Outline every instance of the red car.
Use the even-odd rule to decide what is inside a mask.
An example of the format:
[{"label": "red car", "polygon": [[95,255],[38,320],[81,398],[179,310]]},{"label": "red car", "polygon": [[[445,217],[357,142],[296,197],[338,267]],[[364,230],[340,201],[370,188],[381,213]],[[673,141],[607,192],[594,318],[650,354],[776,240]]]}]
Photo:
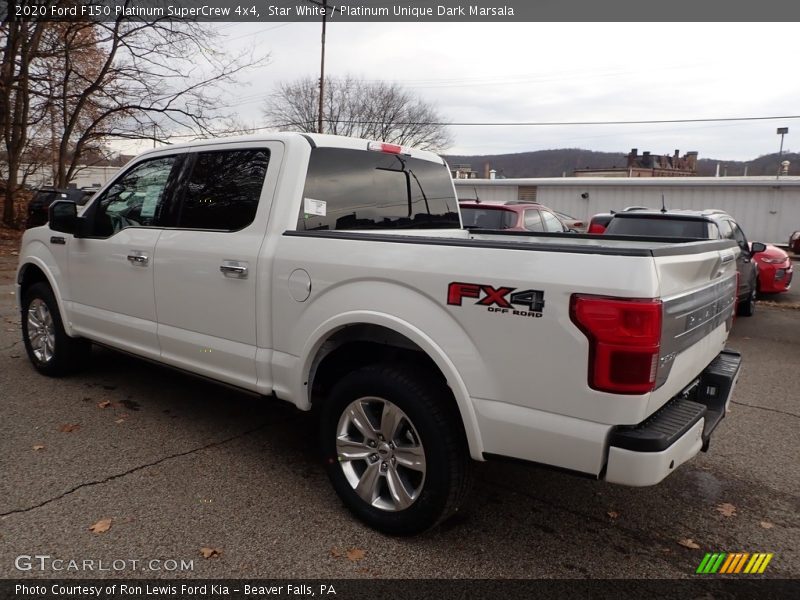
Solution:
[{"label": "red car", "polygon": [[561,221],[551,209],[536,203],[511,202],[503,204],[493,204],[476,201],[461,201],[459,204],[463,225],[466,229],[486,229],[512,231],[561,232],[570,232],[570,228]]},{"label": "red car", "polygon": [[758,264],[758,274],[757,289],[760,294],[769,294],[789,291],[793,274],[793,266],[790,258],[785,251],[771,244],[766,244],[766,251],[753,254],[753,260]]}]

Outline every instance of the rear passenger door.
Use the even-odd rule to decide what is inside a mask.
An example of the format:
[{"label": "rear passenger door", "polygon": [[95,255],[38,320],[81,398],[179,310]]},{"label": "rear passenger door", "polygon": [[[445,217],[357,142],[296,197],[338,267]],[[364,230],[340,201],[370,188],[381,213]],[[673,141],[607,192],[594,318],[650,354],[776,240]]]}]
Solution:
[{"label": "rear passenger door", "polygon": [[181,176],[181,185],[175,202],[174,227],[163,232],[156,247],[154,266],[155,299],[162,360],[166,363],[241,387],[256,390],[258,378],[270,380],[272,374],[256,368],[257,349],[271,347],[269,282],[271,275],[271,260],[260,258],[283,149],[280,143],[263,143],[257,147],[229,145],[204,149],[189,154]]}]

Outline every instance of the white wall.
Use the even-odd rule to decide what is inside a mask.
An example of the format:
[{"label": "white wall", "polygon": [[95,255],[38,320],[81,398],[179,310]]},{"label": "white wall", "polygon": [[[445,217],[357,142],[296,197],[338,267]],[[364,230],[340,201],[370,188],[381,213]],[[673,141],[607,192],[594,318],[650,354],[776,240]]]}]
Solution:
[{"label": "white wall", "polygon": [[[680,183],[673,181],[663,185],[651,179],[646,185],[637,185],[638,180],[606,180],[602,182],[571,179],[554,183],[550,180],[527,180],[521,185],[537,185],[537,202],[581,219],[588,219],[594,214],[622,209],[627,206],[645,206],[656,209],[660,208],[663,193],[667,209],[721,209],[735,217],[750,240],[786,244],[791,233],[800,229],[800,182],[785,182],[779,186],[774,179],[752,179],[746,184],[738,185],[729,178],[719,178],[717,186],[714,181],[686,181]],[[515,201],[520,180],[510,180],[508,185],[488,185],[456,186],[459,198],[474,198],[473,186],[477,189],[480,199],[488,201]],[[582,193],[589,193],[588,200],[581,197]]]}]

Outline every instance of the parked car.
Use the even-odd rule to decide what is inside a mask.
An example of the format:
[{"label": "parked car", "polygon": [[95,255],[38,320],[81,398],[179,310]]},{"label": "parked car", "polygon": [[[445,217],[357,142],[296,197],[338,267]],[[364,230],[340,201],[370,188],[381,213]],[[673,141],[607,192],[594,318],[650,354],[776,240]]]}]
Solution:
[{"label": "parked car", "polygon": [[[613,210],[607,213],[600,213],[593,216],[590,220],[587,229],[587,233],[594,234],[603,234],[608,224],[617,212]],[[646,207],[636,206],[629,206],[618,212],[628,212],[644,210],[644,211],[651,210]]]},{"label": "parked car", "polygon": [[796,255],[800,255],[800,231],[796,231],[791,234],[788,244],[790,250]]},{"label": "parked car", "polygon": [[567,232],[571,229],[550,209],[537,203],[509,202],[502,204],[494,204],[477,201],[459,201],[463,226],[468,229],[482,229],[516,231],[545,232]]},{"label": "parked car", "polygon": [[48,209],[51,204],[57,200],[67,200],[75,202],[79,206],[84,205],[96,190],[92,190],[73,188],[62,189],[49,187],[45,187],[36,190],[28,205],[26,228],[30,228],[40,226],[46,224],[48,220]]},{"label": "parked car", "polygon": [[583,221],[575,218],[565,213],[558,211],[553,211],[560,220],[571,230],[578,233],[586,233],[587,228],[587,224]]},{"label": "parked car", "polygon": [[[461,225],[454,185],[446,163],[438,155],[390,144],[328,135],[268,132],[260,135],[154,148],[133,160],[80,211],[72,201],[55,201],[47,226],[30,229],[23,236],[16,279],[23,343],[33,367],[44,376],[61,376],[90,364],[93,342],[267,397],[274,397],[316,414],[316,439],[296,442],[320,447],[321,462],[344,505],[366,523],[389,534],[410,535],[432,527],[457,510],[469,486],[470,461],[506,457],[555,466],[612,483],[640,486],[656,484],[704,449],[726,413],[742,357],[724,348],[732,322],[736,287],[733,240],[703,241],[690,245],[638,238],[628,240],[464,230]],[[543,224],[551,221],[545,208],[517,207],[511,213],[534,211]],[[253,518],[261,518],[270,506],[252,507]]]},{"label": "parked car", "polygon": [[758,266],[758,294],[769,294],[785,292],[790,289],[793,273],[793,264],[788,254],[779,247],[769,244],[765,244],[766,248],[763,252],[751,252],[754,260]]},{"label": "parked car", "polygon": [[613,217],[613,214],[609,213],[600,213],[591,217],[587,229],[587,233],[592,234],[602,234],[605,232],[608,225]]},{"label": "parked car", "polygon": [[757,262],[753,259],[753,255],[764,252],[768,247],[764,244],[759,242],[748,243],[745,235],[733,217],[720,210],[674,210],[670,211],[636,210],[616,213],[606,227],[604,234],[645,236],[657,238],[708,239],[727,239],[735,241],[741,249],[736,262],[739,275],[738,296],[738,315],[751,317],[754,313],[759,279]]}]

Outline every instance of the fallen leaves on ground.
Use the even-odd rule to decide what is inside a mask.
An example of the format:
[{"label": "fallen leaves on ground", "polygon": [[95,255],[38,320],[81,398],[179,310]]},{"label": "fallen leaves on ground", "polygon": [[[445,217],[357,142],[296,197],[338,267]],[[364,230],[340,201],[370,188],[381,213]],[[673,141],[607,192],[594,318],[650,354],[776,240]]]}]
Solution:
[{"label": "fallen leaves on ground", "polygon": [[62,424],[59,428],[59,432],[69,433],[73,432],[79,429],[80,428],[80,424],[74,423],[76,424]]},{"label": "fallen leaves on ground", "polygon": [[354,562],[362,560],[365,556],[365,552],[363,550],[355,548],[350,548],[352,549],[347,550],[346,555],[347,559]]},{"label": "fallen leaves on ground", "polygon": [[98,534],[107,532],[111,528],[112,520],[111,518],[105,518],[98,521],[89,528],[93,533]]},{"label": "fallen leaves on ground", "polygon": [[694,549],[698,549],[701,547],[691,539],[687,538],[685,538],[683,539],[678,540],[678,544],[687,548]]},{"label": "fallen leaves on ground", "polygon": [[616,511],[610,510],[612,511],[608,511],[607,514],[610,519],[615,520],[619,517],[619,513]]},{"label": "fallen leaves on ground", "polygon": [[774,526],[774,524],[768,521],[761,521],[760,524],[761,527],[765,529],[772,529]]},{"label": "fallen leaves on ground", "polygon": [[724,503],[717,506],[716,510],[726,517],[732,517],[737,515],[736,510],[737,510],[735,506],[729,503]]},{"label": "fallen leaves on ground", "polygon": [[221,556],[222,550],[218,548],[210,547],[200,547],[200,554],[206,559],[215,558]]},{"label": "fallen leaves on ground", "polygon": [[330,550],[330,555],[335,558],[341,558],[346,557],[350,562],[355,562],[365,559],[365,551],[357,548],[352,548],[344,550],[337,547],[332,547]]},{"label": "fallen leaves on ground", "polygon": [[33,448],[34,451],[37,451],[45,449],[45,446],[43,445],[34,445]]},{"label": "fallen leaves on ground", "polygon": [[109,407],[113,404],[108,400],[100,401],[97,405],[98,408],[104,409]]}]

